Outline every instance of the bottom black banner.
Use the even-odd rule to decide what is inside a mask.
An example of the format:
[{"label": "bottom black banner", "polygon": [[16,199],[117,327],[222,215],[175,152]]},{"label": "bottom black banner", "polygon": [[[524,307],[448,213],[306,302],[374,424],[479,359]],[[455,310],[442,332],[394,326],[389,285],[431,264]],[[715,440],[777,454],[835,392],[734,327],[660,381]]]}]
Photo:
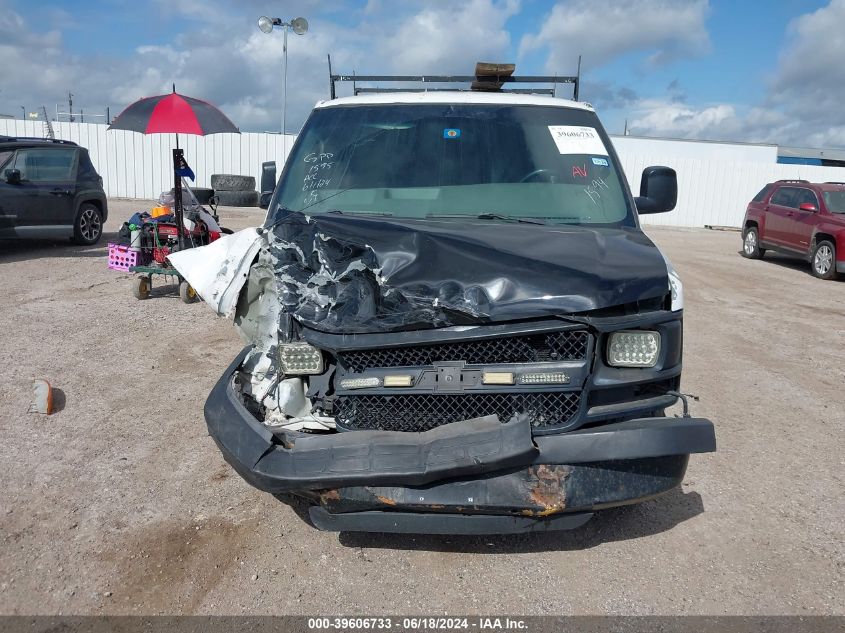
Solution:
[{"label": "bottom black banner", "polygon": [[508,631],[519,633],[724,633],[845,633],[845,616],[564,616],[450,616],[417,615],[413,616],[100,616],[0,616],[0,633],[112,633],[161,633],[173,631],[196,633],[266,633],[280,631],[297,633],[350,632],[364,631],[409,633],[418,632],[474,631],[496,633]]}]

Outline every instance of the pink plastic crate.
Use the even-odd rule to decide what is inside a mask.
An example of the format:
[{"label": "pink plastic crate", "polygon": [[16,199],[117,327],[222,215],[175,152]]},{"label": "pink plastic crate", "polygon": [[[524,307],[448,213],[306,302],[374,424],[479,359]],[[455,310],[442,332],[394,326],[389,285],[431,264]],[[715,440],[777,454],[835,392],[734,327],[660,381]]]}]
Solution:
[{"label": "pink plastic crate", "polygon": [[108,245],[108,268],[120,271],[128,271],[130,267],[143,264],[140,251],[130,249],[129,246],[110,243]]}]

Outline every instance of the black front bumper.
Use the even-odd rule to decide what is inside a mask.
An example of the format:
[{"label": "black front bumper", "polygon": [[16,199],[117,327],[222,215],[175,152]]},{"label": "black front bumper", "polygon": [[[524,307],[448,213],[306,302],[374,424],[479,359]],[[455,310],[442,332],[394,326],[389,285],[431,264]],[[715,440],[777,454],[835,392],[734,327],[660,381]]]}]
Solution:
[{"label": "black front bumper", "polygon": [[715,436],[712,422],[698,418],[644,418],[556,434],[533,437],[527,419],[502,424],[493,416],[441,426],[427,432],[356,431],[322,435],[287,433],[280,440],[248,411],[233,388],[233,378],[247,350],[232,363],[210,393],[204,409],[209,431],[227,460],[244,479],[257,488],[271,493],[294,492],[320,504],[311,510],[312,521],[321,529],[437,533],[500,533],[572,528],[584,523],[595,509],[638,502],[676,487],[684,476],[689,454],[715,451]]}]

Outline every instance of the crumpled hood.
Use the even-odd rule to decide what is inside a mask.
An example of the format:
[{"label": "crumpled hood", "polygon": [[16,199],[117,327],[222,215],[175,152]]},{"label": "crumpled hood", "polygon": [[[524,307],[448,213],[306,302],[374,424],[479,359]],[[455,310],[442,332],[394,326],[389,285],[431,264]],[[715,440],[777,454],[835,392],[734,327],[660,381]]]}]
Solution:
[{"label": "crumpled hood", "polygon": [[586,228],[581,226],[418,220],[332,214],[308,216],[292,211],[271,228],[266,238],[276,274],[280,307],[302,324],[325,332],[344,333],[381,332],[522,319],[587,311],[666,295],[669,290],[667,266],[661,252],[639,229]]}]

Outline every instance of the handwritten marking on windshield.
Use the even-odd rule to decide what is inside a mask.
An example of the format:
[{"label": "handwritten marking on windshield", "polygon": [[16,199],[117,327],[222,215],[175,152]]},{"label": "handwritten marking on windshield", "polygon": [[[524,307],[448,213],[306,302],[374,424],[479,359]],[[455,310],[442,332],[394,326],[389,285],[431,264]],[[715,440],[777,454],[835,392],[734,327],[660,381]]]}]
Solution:
[{"label": "handwritten marking on windshield", "polygon": [[334,154],[327,152],[310,152],[304,157],[303,162],[309,163],[320,162],[324,162],[331,158],[333,158]]},{"label": "handwritten marking on windshield", "polygon": [[574,165],[572,168],[572,177],[588,178],[588,174],[587,170],[586,165],[580,166]]},{"label": "handwritten marking on windshield", "polygon": [[303,162],[310,164],[304,176],[302,188],[302,192],[309,192],[303,203],[310,206],[318,201],[318,190],[326,188],[330,183],[332,179],[330,175],[334,162],[329,159],[333,158],[334,154],[330,152],[312,152],[305,155]]},{"label": "handwritten marking on windshield", "polygon": [[598,201],[601,197],[601,191],[610,189],[609,185],[605,182],[603,178],[600,177],[593,180],[588,186],[584,188],[584,192],[589,196],[594,205],[598,206]]}]

